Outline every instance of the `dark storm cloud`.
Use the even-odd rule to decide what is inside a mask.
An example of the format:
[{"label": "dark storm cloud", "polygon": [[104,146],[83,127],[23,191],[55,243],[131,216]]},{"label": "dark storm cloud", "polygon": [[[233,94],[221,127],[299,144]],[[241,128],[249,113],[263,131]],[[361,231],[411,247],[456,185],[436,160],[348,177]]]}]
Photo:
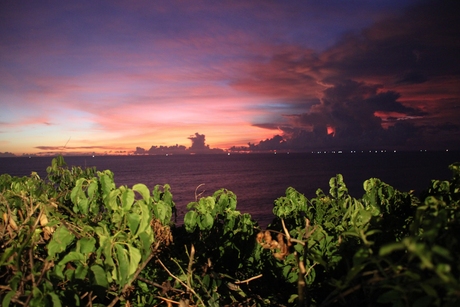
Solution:
[{"label": "dark storm cloud", "polygon": [[460,24],[458,20],[458,3],[454,1],[427,1],[419,5],[411,7],[399,16],[381,21],[359,33],[346,35],[342,41],[321,55],[322,60],[324,64],[321,68],[334,70],[338,76],[351,78],[399,76],[402,72],[419,81],[441,76],[452,75],[458,76],[460,63],[458,55],[460,51]]},{"label": "dark storm cloud", "polygon": [[[460,134],[460,93],[458,86],[460,79],[460,26],[456,1],[423,1],[407,9],[399,15],[380,21],[358,33],[346,33],[336,45],[320,53],[300,48],[287,48],[274,55],[270,61],[253,65],[249,72],[252,77],[234,83],[236,88],[257,93],[266,93],[275,97],[302,101],[320,98],[320,103],[312,104],[301,114],[285,114],[286,123],[265,123],[256,126],[269,129],[290,125],[291,129],[283,128],[285,141],[282,145],[302,149],[319,147],[418,146],[430,144],[434,146],[444,146],[450,142],[459,148]],[[450,135],[442,127],[449,127]],[[447,126],[445,120],[451,121]]]},{"label": "dark storm cloud", "polygon": [[260,124],[253,124],[253,126],[265,129],[272,130],[278,130],[279,128],[280,127],[276,124],[272,123],[264,123]]},{"label": "dark storm cloud", "polygon": [[203,150],[209,148],[209,146],[205,145],[205,135],[203,134],[195,133],[195,135],[193,136],[188,137],[188,139],[192,141],[192,144],[190,148],[192,150]]},{"label": "dark storm cloud", "polygon": [[420,84],[425,82],[429,79],[421,73],[417,71],[412,71],[410,72],[404,73],[404,74],[396,78],[395,84]]}]

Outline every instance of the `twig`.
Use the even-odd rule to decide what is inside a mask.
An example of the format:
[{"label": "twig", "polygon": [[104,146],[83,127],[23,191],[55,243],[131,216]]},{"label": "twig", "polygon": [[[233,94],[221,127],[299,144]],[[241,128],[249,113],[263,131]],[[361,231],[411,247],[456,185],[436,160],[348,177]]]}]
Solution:
[{"label": "twig", "polygon": [[200,197],[205,191],[204,189],[201,193],[197,195],[197,192],[198,188],[199,188],[204,185],[206,184],[203,183],[198,186],[197,187],[195,191],[195,201],[198,202],[198,197]]},{"label": "twig", "polygon": [[305,276],[308,276],[310,272],[313,268],[313,267],[319,263],[316,262],[311,266],[310,267],[306,273]]},{"label": "twig", "polygon": [[[70,225],[63,220],[61,220],[61,221],[72,234],[74,234],[77,239],[81,239],[82,236],[79,234],[74,230],[70,227]],[[75,225],[74,227],[76,227]]]},{"label": "twig", "polygon": [[46,271],[48,271],[49,268],[53,265],[53,261],[49,262],[47,261],[49,260],[45,260],[45,262],[40,276],[38,280],[37,284],[41,284],[40,283]]},{"label": "twig", "polygon": [[295,258],[299,268],[298,277],[298,306],[305,306],[306,300],[305,296],[305,292],[306,284],[304,275],[306,271],[302,260],[301,262],[298,254],[297,251],[294,252]]},{"label": "twig", "polygon": [[29,250],[29,258],[31,274],[32,283],[33,287],[37,287],[37,284],[35,282],[35,278],[33,272],[34,263],[33,258],[33,248],[34,246],[33,241]]},{"label": "twig", "polygon": [[179,305],[182,303],[178,302],[165,298],[164,298],[160,296],[156,296],[156,298],[158,298],[167,302]]},{"label": "twig", "polygon": [[[290,236],[290,241],[296,243],[300,244],[305,246],[305,242],[297,239],[295,239],[291,237]],[[284,233],[279,231],[269,229],[265,230],[268,231],[272,233],[284,234],[285,235]],[[261,229],[259,228],[253,227],[256,229]]]},{"label": "twig", "polygon": [[89,296],[88,301],[89,301],[87,305],[86,306],[90,307],[94,306],[92,304],[92,301],[98,296],[94,296],[93,298],[92,294],[93,292],[92,290],[89,294]]},{"label": "twig", "polygon": [[236,284],[248,283],[253,280],[257,279],[263,276],[263,274],[260,274],[260,275],[253,277],[252,277],[248,279],[247,280],[234,282]]},{"label": "twig", "polygon": [[194,260],[195,249],[193,243],[191,246],[191,250],[188,267],[187,274],[187,282],[188,288],[191,288],[191,283],[192,271],[192,267]]},{"label": "twig", "polygon": [[281,219],[282,223],[283,229],[286,235],[288,241],[292,240],[291,239],[289,232],[286,227],[285,224],[284,219]]},{"label": "twig", "polygon": [[177,277],[172,274],[161,261],[162,260],[158,259],[159,262],[162,267],[166,270],[169,275],[175,279],[181,284],[194,294],[200,301],[203,306],[205,306],[204,302],[201,299],[196,293],[193,289],[190,288],[183,282]]},{"label": "twig", "polygon": [[25,306],[25,303],[22,302],[17,299],[12,298],[11,301],[13,303],[17,303],[21,305]]}]

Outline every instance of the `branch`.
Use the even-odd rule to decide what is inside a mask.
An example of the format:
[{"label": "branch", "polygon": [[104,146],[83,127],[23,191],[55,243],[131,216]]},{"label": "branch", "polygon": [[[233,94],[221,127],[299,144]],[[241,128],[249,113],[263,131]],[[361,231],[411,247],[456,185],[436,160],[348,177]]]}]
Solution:
[{"label": "branch", "polygon": [[192,272],[192,268],[195,251],[194,245],[192,243],[191,248],[191,250],[188,267],[187,275],[187,282],[188,288],[191,288],[191,282]]},{"label": "branch", "polygon": [[[155,297],[158,298],[165,301],[165,302],[170,303],[176,304],[178,305],[182,305],[180,304],[182,303],[178,302],[168,299],[164,298],[160,296]],[[168,305],[169,307],[169,304]]]},{"label": "branch", "polygon": [[253,280],[257,279],[263,276],[263,274],[260,274],[260,275],[253,277],[252,277],[248,279],[247,280],[234,282],[236,284],[248,283]]},{"label": "branch", "polygon": [[162,260],[158,259],[159,262],[162,267],[166,270],[169,275],[175,279],[181,284],[185,287],[186,287],[188,291],[192,292],[200,301],[203,306],[205,306],[204,302],[201,299],[192,288],[189,287],[177,277],[172,274],[161,261]]},{"label": "branch", "polygon": [[306,273],[305,276],[308,276],[310,272],[313,268],[313,267],[319,263],[316,262],[311,266],[310,267]]},{"label": "branch", "polygon": [[283,229],[286,235],[288,241],[292,240],[291,239],[289,232],[285,225],[284,219],[281,219],[282,223]]},{"label": "branch", "polygon": [[198,189],[202,186],[206,184],[203,183],[198,186],[197,187],[195,191],[195,201],[198,202],[198,197],[200,197],[205,191],[204,189],[201,193],[197,194]]}]

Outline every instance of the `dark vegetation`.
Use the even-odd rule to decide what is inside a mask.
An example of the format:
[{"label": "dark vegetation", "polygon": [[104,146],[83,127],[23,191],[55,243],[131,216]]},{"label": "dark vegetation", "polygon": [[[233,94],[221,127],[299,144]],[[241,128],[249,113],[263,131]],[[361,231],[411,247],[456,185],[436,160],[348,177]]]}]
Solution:
[{"label": "dark vegetation", "polygon": [[350,196],[341,175],[331,178],[329,192],[318,191],[311,200],[289,187],[285,196],[274,201],[274,219],[267,229],[261,229],[251,216],[237,211],[236,195],[226,189],[219,190],[211,197],[197,197],[196,202],[189,203],[182,227],[174,224],[175,208],[169,185],[157,186],[151,191],[143,184],[115,187],[113,173],[107,170],[100,172],[93,168],[67,167],[61,156],[52,160],[47,178],[41,179],[36,173],[20,178],[5,174],[0,177],[0,254],[0,300],[4,306],[318,306],[458,306],[460,299],[460,252],[459,243],[460,223],[460,164],[450,165],[454,177],[449,181],[434,181],[418,198],[410,193],[402,193],[375,178],[364,181],[365,194],[359,199]]}]

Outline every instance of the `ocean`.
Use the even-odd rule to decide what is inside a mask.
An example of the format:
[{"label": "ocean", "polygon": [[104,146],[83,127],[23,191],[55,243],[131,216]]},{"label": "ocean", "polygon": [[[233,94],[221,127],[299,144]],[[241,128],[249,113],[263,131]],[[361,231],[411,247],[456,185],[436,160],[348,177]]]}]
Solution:
[{"label": "ocean", "polygon": [[[448,180],[452,177],[448,166],[455,162],[460,162],[460,152],[380,152],[332,153],[306,153],[193,155],[145,156],[69,156],[63,157],[69,166],[94,167],[101,171],[108,169],[113,172],[116,186],[125,185],[131,188],[134,184],[143,183],[151,190],[157,185],[169,184],[178,210],[178,224],[182,224],[187,204],[195,200],[195,193],[204,192],[201,196],[209,196],[223,187],[235,193],[237,197],[237,209],[243,213],[248,213],[263,226],[269,225],[273,218],[272,210],[274,200],[285,195],[287,187],[293,187],[310,199],[315,197],[318,187],[328,194],[329,188],[329,179],[341,173],[352,197],[359,198],[364,194],[363,182],[370,178],[378,178],[403,192],[413,190],[416,196],[429,185],[431,179]],[[28,176],[35,170],[42,178],[46,178],[46,167],[51,164],[52,157],[8,157],[0,158],[0,174],[8,173],[12,176]]]}]

